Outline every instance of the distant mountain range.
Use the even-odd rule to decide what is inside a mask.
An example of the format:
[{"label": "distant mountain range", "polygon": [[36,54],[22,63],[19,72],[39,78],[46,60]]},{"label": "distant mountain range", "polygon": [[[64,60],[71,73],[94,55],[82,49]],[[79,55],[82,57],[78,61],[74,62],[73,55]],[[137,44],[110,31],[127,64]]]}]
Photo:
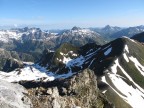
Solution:
[{"label": "distant mountain range", "polygon": [[140,42],[143,42],[144,44],[144,32],[140,32],[142,33],[137,34],[132,37],[131,38],[136,40]]},{"label": "distant mountain range", "polygon": [[127,27],[124,28],[115,26],[106,25],[108,26],[106,26],[102,28],[89,28],[92,30],[98,33],[103,37],[108,40],[111,40],[122,37],[123,36],[131,37],[136,34],[140,33],[144,31],[144,26],[143,25],[132,27],[125,28]]},{"label": "distant mountain range", "polygon": [[[43,31],[39,28],[27,28],[29,27],[21,28],[16,28],[8,30],[0,30],[0,48],[1,48],[12,51],[16,51],[20,53],[26,53],[30,55],[28,56],[33,56],[34,60],[33,61],[37,60],[42,55],[42,51],[47,48],[53,50],[57,49],[61,44],[66,43],[70,43],[76,46],[82,46],[88,43],[93,43],[93,42],[99,45],[102,45],[114,39],[124,36],[131,37],[136,34],[144,31],[144,26],[139,26],[126,28],[114,27],[108,25],[103,28],[93,28],[85,29],[78,27],[73,27],[72,29],[68,30],[63,30],[59,31],[55,30],[49,31],[51,30],[45,30]],[[58,33],[55,32],[57,31]]]},{"label": "distant mountain range", "polygon": [[37,59],[39,58],[39,55],[41,55],[43,50],[47,48],[53,50],[54,50],[62,44],[66,42],[70,43],[77,46],[81,46],[86,44],[89,43],[94,42],[98,44],[102,44],[106,43],[106,42],[103,37],[99,34],[95,32],[88,29],[84,29],[76,27],[74,27],[70,30],[62,31],[58,34],[59,33],[52,33],[49,31],[43,31],[38,28],[29,28],[25,27],[25,28],[18,29],[20,28],[8,30],[0,30],[0,48],[5,48],[3,49],[15,51],[23,53],[27,53],[33,56]]},{"label": "distant mountain range", "polygon": [[[75,27],[69,30],[64,30],[58,33],[53,33],[49,31],[43,31],[38,28],[26,28],[6,30],[0,30],[0,82],[2,83],[0,87],[0,106],[4,107],[11,106],[7,108],[13,107],[20,106],[28,108],[67,108],[115,108],[139,108],[143,107],[144,99],[144,43],[144,37],[143,26],[131,27],[128,28],[112,27],[108,25],[107,27],[96,29],[92,28],[88,29],[83,28]],[[129,36],[116,35],[113,37],[114,34],[121,33],[119,32],[129,34]],[[16,83],[18,86],[19,84],[26,88],[26,93],[22,87],[13,85]],[[18,92],[15,91],[17,87],[19,87]],[[16,96],[20,93],[20,97]],[[11,93],[7,94],[8,90]],[[17,99],[16,102],[13,98]],[[117,37],[121,38],[113,39]],[[20,104],[18,106],[17,102]],[[11,85],[11,87],[7,86]]]}]

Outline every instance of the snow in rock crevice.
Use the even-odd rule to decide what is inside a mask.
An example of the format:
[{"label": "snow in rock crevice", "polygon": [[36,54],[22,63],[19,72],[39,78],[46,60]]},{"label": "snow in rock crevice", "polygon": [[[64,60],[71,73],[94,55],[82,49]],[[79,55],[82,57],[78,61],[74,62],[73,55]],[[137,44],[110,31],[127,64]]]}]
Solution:
[{"label": "snow in rock crevice", "polygon": [[112,47],[111,47],[107,49],[104,53],[105,57],[106,56],[112,51]]},{"label": "snow in rock crevice", "polygon": [[126,51],[129,53],[129,49],[127,45],[126,44],[124,48],[125,50]]},{"label": "snow in rock crevice", "polygon": [[129,59],[126,54],[127,53],[123,53],[123,56],[127,63],[128,61],[129,63]]},{"label": "snow in rock crevice", "polygon": [[82,55],[81,56],[75,59],[70,60],[66,65],[68,67],[78,66],[78,67],[82,66],[83,62],[84,64],[85,59]]},{"label": "snow in rock crevice", "polygon": [[[113,84],[113,86],[110,85],[106,80],[105,76],[103,76],[101,80],[107,84],[121,97],[122,97],[124,101],[125,101],[135,108],[139,108],[143,107],[144,100],[143,96],[144,98],[144,89],[143,89],[137,84],[133,81],[133,80],[122,67],[119,63],[118,59],[116,59],[113,66],[111,68],[110,73],[108,69],[108,73],[105,73],[107,77],[109,77],[111,81]],[[133,86],[126,83],[125,81],[126,79],[117,74],[117,67],[121,68],[120,69],[129,81],[131,81],[136,87],[137,88],[133,88]],[[117,91],[118,90],[120,91]],[[125,95],[122,95],[123,94]]]},{"label": "snow in rock crevice", "polygon": [[132,56],[128,58],[134,63],[134,64],[137,69],[141,74],[142,75],[144,76],[144,67],[137,59]]},{"label": "snow in rock crevice", "polygon": [[129,53],[129,49],[127,45],[124,46],[124,51],[123,56],[127,63],[128,61],[129,63],[129,59],[127,55]]}]

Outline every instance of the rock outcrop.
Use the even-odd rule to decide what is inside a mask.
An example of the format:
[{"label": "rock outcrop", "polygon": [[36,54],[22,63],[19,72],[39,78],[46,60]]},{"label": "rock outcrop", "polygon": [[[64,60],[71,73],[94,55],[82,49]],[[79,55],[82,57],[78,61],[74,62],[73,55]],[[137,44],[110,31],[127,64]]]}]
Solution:
[{"label": "rock outcrop", "polygon": [[[110,103],[109,103],[105,96],[99,92],[99,90],[97,87],[97,82],[96,77],[93,71],[89,70],[90,69],[85,69],[85,70],[75,75],[70,78],[66,79],[62,79],[58,81],[55,84],[55,81],[51,82],[52,83],[48,82],[44,85],[46,85],[49,87],[44,87],[42,83],[43,82],[39,83],[39,87],[34,88],[30,88],[28,89],[29,93],[29,98],[31,99],[34,106],[34,108],[111,108],[114,106]],[[23,84],[24,86],[24,83]]]},{"label": "rock outcrop", "polygon": [[4,81],[0,80],[0,108],[31,108],[33,107],[30,100],[26,95],[27,94],[27,90],[22,87],[22,86],[18,84],[14,84]]}]

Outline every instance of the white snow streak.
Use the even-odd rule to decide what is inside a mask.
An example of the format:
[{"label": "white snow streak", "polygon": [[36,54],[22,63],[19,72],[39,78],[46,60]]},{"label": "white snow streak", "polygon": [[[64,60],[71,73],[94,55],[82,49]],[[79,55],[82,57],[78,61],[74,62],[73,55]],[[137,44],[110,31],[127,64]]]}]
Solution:
[{"label": "white snow streak", "polygon": [[123,56],[127,63],[128,61],[129,63],[129,60],[126,54],[127,53],[123,53]]},{"label": "white snow streak", "polygon": [[110,49],[106,49],[108,50],[104,52],[104,54],[105,56],[109,54],[111,52],[112,48],[108,48]]},{"label": "white snow streak", "polygon": [[126,102],[130,104],[132,107],[137,108],[141,108],[143,105],[144,99],[141,97],[144,96],[144,94],[139,91],[138,89],[134,89],[133,87],[128,85],[124,80],[118,77],[117,77],[113,74],[109,74],[109,76],[114,85],[119,91],[125,95],[127,96],[120,95],[125,101],[126,99]]},{"label": "white snow streak", "polygon": [[125,49],[129,54],[129,50],[127,45],[125,45]]},{"label": "white snow streak", "polygon": [[124,50],[123,56],[127,63],[128,61],[129,63],[129,60],[126,54],[127,53],[129,53],[129,50],[127,45],[125,45]]},{"label": "white snow streak", "polygon": [[112,44],[109,45],[102,49],[104,50],[110,47],[111,45]]},{"label": "white snow streak", "polygon": [[[144,91],[139,85],[135,83],[131,77],[130,77],[120,65],[117,58],[115,61],[115,64],[111,67],[111,71],[110,73],[106,73],[106,74],[110,79],[116,88],[123,94],[125,95],[122,95],[109,84],[108,83],[105,78],[105,76],[103,76],[101,80],[110,86],[119,96],[123,98],[123,100],[130,104],[131,106],[135,108],[139,108],[143,107],[144,100],[143,96],[144,98]],[[133,86],[127,84],[120,75],[117,74],[117,67],[121,68],[120,69],[130,82],[131,81],[136,87],[136,88],[137,89],[133,88]],[[133,61],[135,61],[135,64],[136,62],[135,58]]]},{"label": "white snow streak", "polygon": [[128,58],[133,62],[140,73],[144,76],[144,66],[140,64],[138,60],[135,58],[131,56],[131,57]]}]

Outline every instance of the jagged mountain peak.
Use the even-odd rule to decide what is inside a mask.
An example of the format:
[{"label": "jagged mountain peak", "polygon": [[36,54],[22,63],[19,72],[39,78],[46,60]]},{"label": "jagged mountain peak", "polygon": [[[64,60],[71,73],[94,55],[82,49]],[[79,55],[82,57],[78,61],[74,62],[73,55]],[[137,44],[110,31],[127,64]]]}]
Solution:
[{"label": "jagged mountain peak", "polygon": [[88,33],[86,34],[91,33],[97,33],[92,31],[92,30],[84,28],[76,27],[77,26],[73,27],[70,31],[70,32],[75,33],[83,34]]},{"label": "jagged mountain peak", "polygon": [[81,30],[81,28],[76,26],[75,26],[70,30]]},{"label": "jagged mountain peak", "polygon": [[112,27],[109,25],[107,25],[103,28],[108,28],[108,29]]},{"label": "jagged mountain peak", "polygon": [[77,27],[74,27],[75,29],[68,30],[63,32],[64,33],[59,34],[59,37],[57,39],[58,44],[61,45],[63,43],[68,42],[74,45],[78,46],[82,46],[88,43],[95,42],[95,43],[100,45],[106,43],[106,42],[100,34],[89,29],[80,29],[78,28],[77,30]]},{"label": "jagged mountain peak", "polygon": [[121,30],[121,28],[116,26],[114,26],[106,25],[103,29],[102,27],[102,31],[109,32],[113,32],[111,31],[116,32],[120,30]]}]

